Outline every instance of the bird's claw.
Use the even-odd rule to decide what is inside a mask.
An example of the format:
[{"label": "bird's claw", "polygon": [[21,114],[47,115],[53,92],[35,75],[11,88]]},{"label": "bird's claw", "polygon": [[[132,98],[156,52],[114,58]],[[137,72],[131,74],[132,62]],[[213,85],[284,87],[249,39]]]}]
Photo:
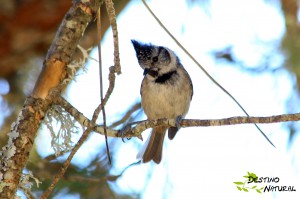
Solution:
[{"label": "bird's claw", "polygon": [[[126,134],[131,131],[131,125],[130,124],[126,124],[120,131],[119,129],[118,136],[119,137],[121,137],[123,142],[125,142],[124,139]],[[126,137],[127,140],[130,140],[130,137]]]},{"label": "bird's claw", "polygon": [[180,116],[177,116],[175,126],[176,124],[176,126],[179,130],[181,127],[181,122],[183,118],[182,115],[178,115]]}]

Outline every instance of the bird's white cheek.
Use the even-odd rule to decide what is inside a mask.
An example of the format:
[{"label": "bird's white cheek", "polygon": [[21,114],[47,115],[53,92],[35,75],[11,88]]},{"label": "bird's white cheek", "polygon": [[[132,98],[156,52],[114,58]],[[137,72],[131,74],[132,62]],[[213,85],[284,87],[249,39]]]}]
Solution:
[{"label": "bird's white cheek", "polygon": [[147,73],[146,78],[149,79],[151,81],[155,81],[155,78],[152,76],[148,74]]}]

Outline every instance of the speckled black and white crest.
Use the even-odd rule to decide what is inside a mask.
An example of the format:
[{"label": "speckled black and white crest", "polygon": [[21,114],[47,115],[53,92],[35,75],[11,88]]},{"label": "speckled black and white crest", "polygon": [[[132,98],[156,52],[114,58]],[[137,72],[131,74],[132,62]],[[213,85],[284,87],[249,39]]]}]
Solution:
[{"label": "speckled black and white crest", "polygon": [[131,40],[133,45],[136,52],[136,57],[137,55],[138,60],[143,60],[145,61],[151,59],[153,51],[154,50],[156,46],[155,46],[151,44],[146,44],[139,42],[135,40]]},{"label": "speckled black and white crest", "polygon": [[[161,68],[166,67],[170,64],[171,60],[170,50],[167,48],[162,46],[158,46],[150,44],[146,44],[132,39],[132,43],[136,52],[136,54],[138,61],[140,65],[143,69],[148,68],[157,68],[163,69]],[[175,55],[172,55],[176,57],[176,55],[172,52]]]}]

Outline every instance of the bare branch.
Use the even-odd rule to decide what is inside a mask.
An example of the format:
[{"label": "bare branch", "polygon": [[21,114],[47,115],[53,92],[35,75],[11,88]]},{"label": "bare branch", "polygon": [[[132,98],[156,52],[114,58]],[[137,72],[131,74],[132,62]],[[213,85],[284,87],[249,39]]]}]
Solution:
[{"label": "bare branch", "polygon": [[[95,123],[101,110],[102,110],[109,98],[114,88],[115,82],[115,68],[113,65],[111,68],[110,66],[109,81],[109,87],[104,98],[101,103],[95,110],[92,119],[88,124],[87,128],[84,132],[79,140],[64,163],[57,175],[53,178],[53,180],[51,184],[41,197],[41,199],[45,199],[48,198],[51,193],[56,185],[65,173],[71,162],[75,154],[82,145],[84,142],[88,137],[90,133],[95,127]],[[83,115],[77,111],[76,115]],[[71,105],[68,106],[74,111],[75,111]],[[102,128],[103,132],[104,134],[104,128]],[[107,129],[107,135],[109,131]]]},{"label": "bare branch", "polygon": [[55,175],[51,184],[43,194],[42,193],[41,199],[47,199],[55,187],[56,185],[63,176],[65,173],[70,164],[72,159],[85,140],[87,139],[93,127],[91,125],[83,134],[71,152],[67,159],[63,164],[58,173],[58,174]]},{"label": "bare branch", "polygon": [[[239,117],[241,116],[221,119],[204,120],[192,119],[183,119],[180,124],[182,128],[189,127],[198,127],[203,126],[201,127],[216,126],[234,125],[239,124],[244,124],[263,123],[261,124],[273,123],[293,121],[299,121],[300,119],[300,113],[296,113],[298,114],[290,114],[278,115],[266,117]],[[124,129],[122,133],[125,137],[133,137],[140,136],[141,132],[149,128],[153,128],[154,127],[163,125],[166,126],[172,126],[176,127],[176,119],[161,119],[157,120],[148,120],[132,123],[137,125],[136,126],[132,128],[128,125],[127,128]]]},{"label": "bare branch", "polygon": [[119,48],[118,33],[116,19],[116,15],[114,7],[112,0],[105,0],[105,2],[109,18],[110,23],[112,27],[112,30],[114,42],[114,63],[115,69],[117,74],[120,74],[121,72],[120,60],[119,55]]},{"label": "bare branch", "polygon": [[[99,84],[100,90],[100,96],[101,104],[103,104],[103,79],[102,66],[102,61],[101,46],[101,42],[102,38],[101,37],[101,10],[99,7],[97,15],[97,20],[98,38],[97,46],[98,48],[98,53],[99,63],[98,61],[99,67],[99,72],[100,86]],[[111,165],[111,160],[109,148],[108,143],[106,125],[106,117],[105,106],[103,105],[102,108],[103,123],[105,136],[106,150],[109,162]]]},{"label": "bare branch", "polygon": [[[2,188],[0,191],[0,198],[13,198],[16,192],[21,176],[22,171],[24,168],[30,152],[32,148],[34,139],[38,129],[47,109],[48,109],[54,96],[49,96],[49,91],[54,88],[58,88],[61,82],[62,82],[67,78],[66,67],[71,61],[77,46],[89,22],[91,22],[96,11],[99,6],[99,1],[89,0],[91,1],[84,0],[86,1],[74,1],[73,5],[65,16],[47,54],[42,71],[36,83],[33,91],[31,97],[28,97],[22,110],[19,115],[17,122],[12,125],[10,136],[8,143],[0,152],[0,163],[0,178]],[[61,92],[57,92],[58,96]]]},{"label": "bare branch", "polygon": [[141,103],[139,102],[135,104],[125,113],[125,114],[120,120],[115,122],[109,126],[109,128],[113,128],[122,124],[129,120],[132,120],[133,118],[131,116],[134,112],[140,109],[141,109]]},{"label": "bare branch", "polygon": [[[80,123],[82,127],[86,127],[91,126],[91,120],[85,116],[80,112],[61,96],[59,96],[55,99],[54,103],[61,106],[62,107],[72,116],[73,116],[76,121]],[[104,135],[104,130],[103,126],[95,126],[93,130],[99,133]],[[110,137],[115,137],[116,131],[107,128],[107,135]]]},{"label": "bare branch", "polygon": [[[143,3],[148,10],[155,19],[159,24],[166,32],[175,42],[193,61],[205,74],[210,80],[226,94],[231,98],[248,117],[250,116],[246,110],[243,107],[235,98],[231,93],[227,91],[224,87],[213,78],[205,69],[189,52],[189,51],[184,48],[184,47],[172,34],[163,24],[153,12],[147,4],[145,0],[142,0]],[[275,146],[265,134],[258,126],[255,122],[254,124],[255,126],[270,144],[274,147],[276,147]]]},{"label": "bare branch", "polygon": [[[230,125],[245,124],[262,123],[260,124],[294,121],[300,121],[300,113],[296,114],[288,114],[278,115],[263,117],[249,117],[245,116],[243,117],[240,116],[221,119],[202,120],[196,119],[183,119],[180,124],[182,128],[191,127],[198,127],[219,126]],[[115,130],[111,128],[117,125],[113,125],[109,128],[107,128],[107,135],[110,137],[119,137],[122,135],[129,138],[132,137],[138,137],[141,133],[147,129],[162,125],[168,126],[172,126],[176,127],[176,119],[161,119],[157,120],[148,120],[130,123],[127,127],[121,130]],[[90,120],[81,113],[64,99],[60,97],[56,99],[56,104],[60,105],[76,119],[81,125],[85,126],[89,126]],[[95,126],[93,130],[98,133],[104,135],[104,130],[103,126]],[[127,114],[123,117],[129,117],[130,113],[138,107],[139,109],[139,103],[131,108]]]},{"label": "bare branch", "polygon": [[116,175],[111,175],[98,178],[89,176],[75,175],[66,177],[69,181],[78,182],[78,181],[92,183],[99,183],[105,181],[115,181],[121,177],[125,172],[127,169],[131,167],[142,163],[141,162],[140,160],[129,165],[122,170],[120,174]]}]

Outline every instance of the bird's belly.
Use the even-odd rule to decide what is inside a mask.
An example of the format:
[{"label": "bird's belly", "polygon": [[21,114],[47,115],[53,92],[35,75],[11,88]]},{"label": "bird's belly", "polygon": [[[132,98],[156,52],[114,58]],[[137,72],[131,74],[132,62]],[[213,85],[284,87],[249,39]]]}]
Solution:
[{"label": "bird's belly", "polygon": [[147,115],[148,119],[158,119],[163,118],[174,119],[178,116],[185,116],[189,108],[191,94],[188,90],[188,88],[177,86],[172,86],[156,84],[155,86],[149,86],[146,90],[148,92],[142,92],[142,106],[146,115]]}]

